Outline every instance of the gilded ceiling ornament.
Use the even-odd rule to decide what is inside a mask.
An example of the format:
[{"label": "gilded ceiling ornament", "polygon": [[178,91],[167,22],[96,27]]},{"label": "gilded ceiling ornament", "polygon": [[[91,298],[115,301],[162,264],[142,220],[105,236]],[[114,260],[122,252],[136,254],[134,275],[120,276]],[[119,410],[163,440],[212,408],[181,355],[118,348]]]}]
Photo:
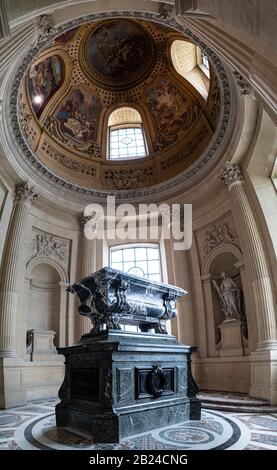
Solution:
[{"label": "gilded ceiling ornament", "polygon": [[227,162],[226,161],[225,167],[222,171],[218,179],[228,186],[228,187],[233,183],[239,181],[243,181],[243,177],[241,169],[239,165],[235,163]]}]

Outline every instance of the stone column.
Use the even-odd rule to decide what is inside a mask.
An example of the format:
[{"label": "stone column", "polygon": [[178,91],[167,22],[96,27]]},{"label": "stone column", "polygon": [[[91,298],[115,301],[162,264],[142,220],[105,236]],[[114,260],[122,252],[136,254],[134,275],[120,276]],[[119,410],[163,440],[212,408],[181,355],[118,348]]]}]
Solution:
[{"label": "stone column", "polygon": [[[85,277],[91,274],[96,271],[96,239],[91,240],[85,237],[84,231],[84,227],[87,222],[89,222],[90,218],[89,216],[82,216],[81,220],[82,236],[82,252],[81,277]],[[79,322],[80,330],[80,335],[86,334],[90,331],[92,326],[89,318],[80,315],[80,324]]]},{"label": "stone column", "polygon": [[277,363],[277,341],[276,312],[274,302],[274,294],[269,266],[267,256],[262,237],[259,230],[255,215],[250,203],[242,173],[238,165],[227,162],[220,178],[227,186],[232,198],[235,220],[243,248],[245,260],[251,280],[252,288],[252,294],[255,301],[255,306],[258,330],[258,344],[257,351],[251,354],[251,363],[252,375],[250,393],[253,396],[269,399],[272,404],[277,404],[277,387],[275,378]]},{"label": "stone column", "polygon": [[60,288],[60,315],[59,336],[59,347],[65,347],[66,345],[66,341],[67,321],[67,301],[68,295],[67,288],[69,287],[69,283],[63,282],[59,282]]},{"label": "stone column", "polygon": [[243,245],[252,279],[253,294],[255,299],[258,329],[258,349],[270,349],[273,347],[277,349],[277,341],[276,318],[274,302],[274,296],[270,272],[268,265],[267,256],[261,235],[256,220],[256,218],[250,203],[241,171],[238,165],[227,162],[220,179],[226,184],[233,200],[236,215],[235,220],[237,224],[238,230],[241,234],[241,240]]},{"label": "stone column", "polygon": [[16,357],[16,319],[20,286],[20,280],[23,285],[23,278],[19,279],[23,272],[23,268],[25,260],[23,247],[28,223],[28,217],[30,209],[36,195],[34,189],[26,182],[16,185],[14,208],[7,237],[2,267],[0,290],[0,357]]},{"label": "stone column", "polygon": [[218,351],[216,351],[215,325],[215,320],[214,316],[213,303],[211,283],[211,275],[212,274],[208,273],[201,276],[202,283],[205,301],[206,315],[206,330],[207,352],[207,357],[215,357],[219,355]]},{"label": "stone column", "polygon": [[191,298],[192,296],[188,268],[189,270],[186,251],[173,250],[173,257],[174,275],[175,285],[184,289],[187,291],[187,295],[183,297],[178,300],[178,314],[177,319],[178,335],[178,339],[181,343],[192,346],[196,345],[195,339],[194,324],[194,316],[192,302]]}]

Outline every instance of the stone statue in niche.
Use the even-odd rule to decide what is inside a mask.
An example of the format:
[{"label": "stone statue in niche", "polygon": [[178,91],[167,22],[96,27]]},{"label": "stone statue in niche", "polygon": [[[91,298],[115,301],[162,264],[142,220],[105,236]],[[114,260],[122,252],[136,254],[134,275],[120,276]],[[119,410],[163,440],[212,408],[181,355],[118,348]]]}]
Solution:
[{"label": "stone statue in niche", "polygon": [[221,275],[222,280],[219,287],[215,280],[213,280],[213,284],[217,292],[222,312],[224,313],[225,317],[225,321],[236,320],[241,318],[241,297],[240,290],[235,282],[228,276],[226,272],[222,272]]}]

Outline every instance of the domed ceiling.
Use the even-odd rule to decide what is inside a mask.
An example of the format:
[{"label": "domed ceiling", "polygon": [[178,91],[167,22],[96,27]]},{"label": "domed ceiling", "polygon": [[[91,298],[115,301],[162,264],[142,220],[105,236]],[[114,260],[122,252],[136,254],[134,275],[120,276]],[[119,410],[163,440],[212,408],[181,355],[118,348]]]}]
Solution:
[{"label": "domed ceiling", "polygon": [[[190,167],[199,157],[212,139],[219,115],[220,103],[220,93],[215,73],[210,63],[209,95],[206,101],[191,83],[176,71],[171,58],[171,45],[176,40],[189,40],[179,33],[159,24],[142,20],[112,19],[85,24],[68,31],[54,40],[51,46],[44,50],[32,64],[25,79],[20,102],[20,116],[21,130],[28,144],[43,166],[65,180],[86,188],[97,188],[103,190],[119,190],[151,186],[169,179]],[[147,144],[147,157],[112,161],[108,155],[108,123],[111,113],[121,107],[133,108],[139,112]]]}]

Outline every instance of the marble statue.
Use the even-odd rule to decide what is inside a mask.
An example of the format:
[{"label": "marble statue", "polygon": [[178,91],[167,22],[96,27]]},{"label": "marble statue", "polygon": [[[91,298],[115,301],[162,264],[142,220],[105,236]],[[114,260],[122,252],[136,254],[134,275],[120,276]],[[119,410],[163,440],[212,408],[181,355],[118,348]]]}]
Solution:
[{"label": "marble statue", "polygon": [[221,275],[222,280],[219,287],[215,280],[213,280],[213,284],[218,294],[219,299],[222,310],[225,316],[225,321],[240,319],[241,317],[240,300],[240,290],[237,286],[235,282],[228,276],[226,272],[222,272]]}]

